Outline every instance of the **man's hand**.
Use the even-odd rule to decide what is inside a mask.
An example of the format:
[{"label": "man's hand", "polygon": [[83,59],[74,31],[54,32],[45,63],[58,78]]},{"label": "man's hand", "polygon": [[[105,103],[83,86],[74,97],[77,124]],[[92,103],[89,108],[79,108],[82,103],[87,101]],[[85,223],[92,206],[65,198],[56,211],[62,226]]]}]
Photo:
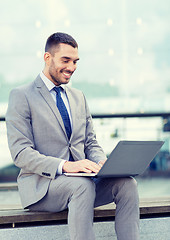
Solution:
[{"label": "man's hand", "polygon": [[107,160],[103,160],[99,162],[98,164],[101,168]]},{"label": "man's hand", "polygon": [[87,159],[83,159],[85,160],[74,161],[76,162],[67,161],[64,163],[63,168],[63,172],[75,173],[79,172],[92,173],[90,172],[98,173],[101,168],[101,166],[103,163],[103,161],[99,162],[102,164],[100,165],[94,162]]}]

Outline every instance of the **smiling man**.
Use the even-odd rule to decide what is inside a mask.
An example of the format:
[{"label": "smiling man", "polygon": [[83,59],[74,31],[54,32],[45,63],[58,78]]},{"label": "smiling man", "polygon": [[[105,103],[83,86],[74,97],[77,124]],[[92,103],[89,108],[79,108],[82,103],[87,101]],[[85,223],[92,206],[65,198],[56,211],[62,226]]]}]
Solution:
[{"label": "smiling man", "polygon": [[79,60],[78,53],[78,48],[67,44],[61,43],[55,47],[51,48],[48,43],[45,49],[45,52],[44,59],[46,64],[43,73],[56,85],[67,84],[69,81],[76,68],[77,61]]},{"label": "smiling man", "polygon": [[18,179],[18,186],[22,204],[24,208],[37,211],[45,211],[58,212],[68,208],[68,221],[70,237],[71,240],[94,240],[95,238],[93,227],[93,208],[99,206],[112,202],[116,202],[116,210],[115,227],[118,240],[139,240],[139,202],[136,181],[132,178],[117,178],[99,179],[95,182],[93,178],[79,177],[68,177],[63,174],[65,172],[93,172],[97,173],[106,159],[104,152],[97,142],[93,127],[92,120],[85,97],[81,91],[67,86],[67,84],[76,69],[79,58],[78,53],[78,44],[70,35],[63,33],[54,33],[47,40],[44,57],[45,65],[44,69],[33,82],[27,85],[19,87],[11,91],[6,118],[8,141],[11,154],[15,164],[21,169]]}]

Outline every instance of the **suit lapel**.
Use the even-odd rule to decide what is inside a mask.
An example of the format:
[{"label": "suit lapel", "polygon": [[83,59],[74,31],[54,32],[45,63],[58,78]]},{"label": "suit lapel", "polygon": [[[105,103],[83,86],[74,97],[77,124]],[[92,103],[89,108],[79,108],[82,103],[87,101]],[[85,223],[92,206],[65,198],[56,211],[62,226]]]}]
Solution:
[{"label": "suit lapel", "polygon": [[[73,134],[74,129],[76,125],[76,106],[74,100],[74,99],[70,90],[67,86],[66,88],[65,88],[69,103],[70,107],[71,114],[72,120],[72,134]],[[72,135],[71,134],[71,136],[72,139]]]},{"label": "suit lapel", "polygon": [[40,77],[41,76],[38,76],[35,81],[35,84],[38,90],[48,105],[49,106],[56,117],[60,125],[66,136],[67,138],[67,136],[64,124],[62,118],[56,105],[49,91],[44,83]]}]

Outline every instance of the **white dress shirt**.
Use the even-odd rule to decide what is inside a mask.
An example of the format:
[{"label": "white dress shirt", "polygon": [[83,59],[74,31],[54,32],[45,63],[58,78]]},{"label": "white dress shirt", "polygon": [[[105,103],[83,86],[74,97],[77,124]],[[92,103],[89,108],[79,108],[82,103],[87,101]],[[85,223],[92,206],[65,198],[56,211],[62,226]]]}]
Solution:
[{"label": "white dress shirt", "polygon": [[[41,78],[48,89],[51,95],[55,102],[56,104],[56,93],[54,89],[52,88],[56,87],[54,83],[45,76],[43,72],[41,72],[40,75]],[[65,85],[60,85],[60,87],[64,90],[60,92],[61,94],[62,99],[67,109],[69,115],[71,126],[72,128],[72,121],[71,112],[68,99],[65,91]],[[58,167],[57,172],[57,174],[62,174],[62,168],[65,162],[66,161],[70,159],[65,159],[67,160],[62,160]]]}]

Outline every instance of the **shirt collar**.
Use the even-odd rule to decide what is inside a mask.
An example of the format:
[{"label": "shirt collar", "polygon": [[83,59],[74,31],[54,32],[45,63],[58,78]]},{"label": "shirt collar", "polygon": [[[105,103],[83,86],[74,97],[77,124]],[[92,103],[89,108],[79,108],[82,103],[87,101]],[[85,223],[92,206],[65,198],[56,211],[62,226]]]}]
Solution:
[{"label": "shirt collar", "polygon": [[[55,85],[51,80],[47,78],[43,72],[43,70],[40,74],[40,76],[44,83],[48,89],[49,91],[53,90],[54,87],[58,87],[56,86]],[[66,85],[62,84],[59,86],[62,87],[62,88],[65,92],[65,86]]]}]

